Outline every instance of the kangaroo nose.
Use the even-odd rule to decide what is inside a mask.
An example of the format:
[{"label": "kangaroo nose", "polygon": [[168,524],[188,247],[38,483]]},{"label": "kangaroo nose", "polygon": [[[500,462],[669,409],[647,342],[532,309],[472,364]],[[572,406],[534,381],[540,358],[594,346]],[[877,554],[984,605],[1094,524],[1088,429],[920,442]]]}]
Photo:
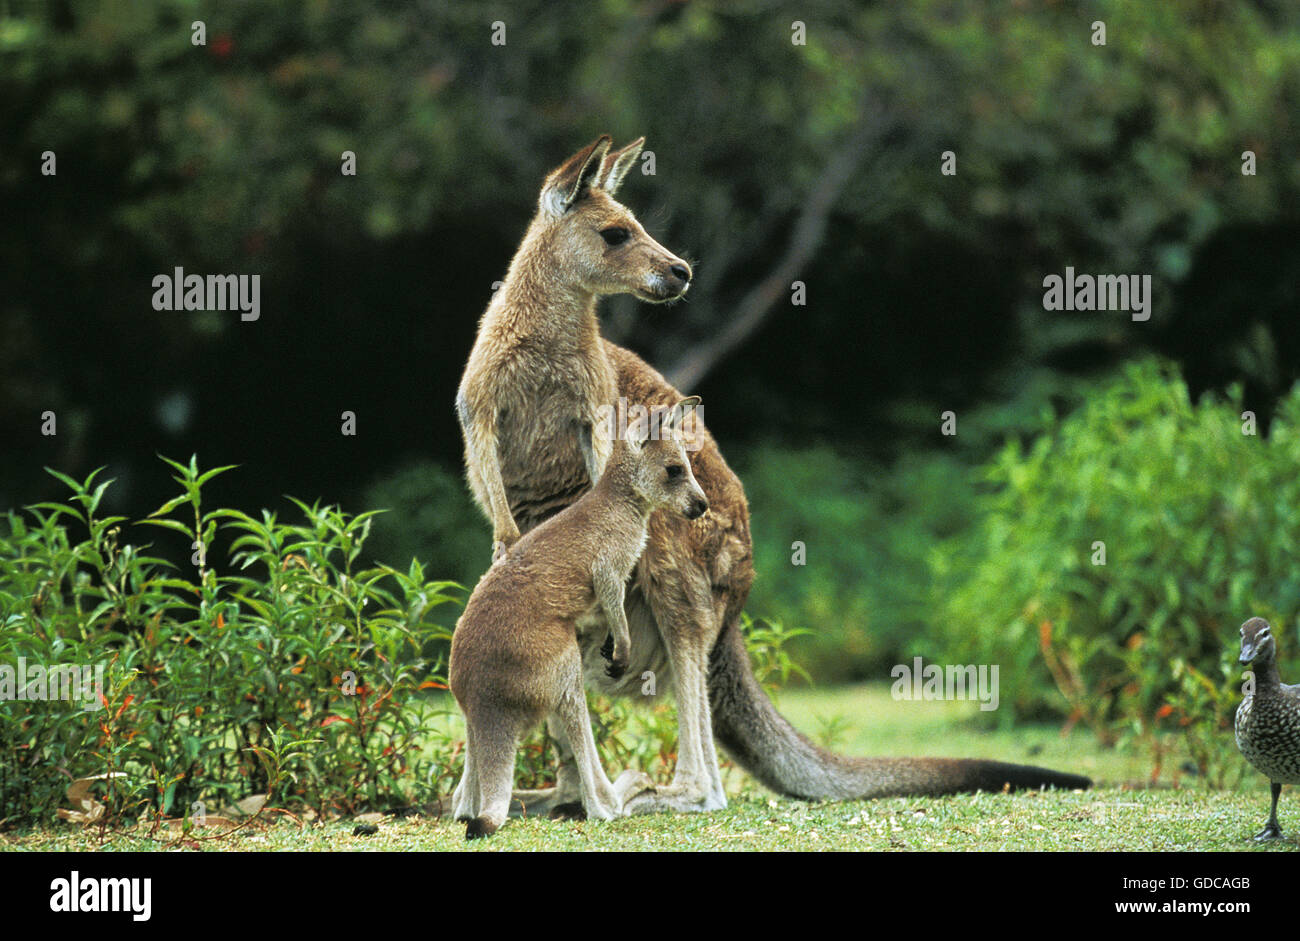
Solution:
[{"label": "kangaroo nose", "polygon": [[697,499],[692,503],[687,515],[689,519],[697,519],[703,515],[708,509],[708,502],[704,499]]},{"label": "kangaroo nose", "polygon": [[690,268],[683,263],[679,263],[671,265],[669,271],[682,282],[690,282],[692,275]]}]

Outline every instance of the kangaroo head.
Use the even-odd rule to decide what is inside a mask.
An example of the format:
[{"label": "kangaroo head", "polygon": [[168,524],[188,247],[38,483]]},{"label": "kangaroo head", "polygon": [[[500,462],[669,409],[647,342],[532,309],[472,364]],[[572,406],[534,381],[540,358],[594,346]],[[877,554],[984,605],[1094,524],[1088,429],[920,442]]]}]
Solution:
[{"label": "kangaroo head", "polygon": [[665,508],[691,519],[697,519],[708,510],[708,500],[693,474],[683,437],[684,427],[701,401],[697,395],[680,401],[665,413],[659,413],[648,422],[644,419],[633,422],[628,428],[625,443],[628,453],[629,477],[632,490],[653,509]]},{"label": "kangaroo head", "polygon": [[1275,643],[1269,623],[1262,618],[1253,617],[1241,626],[1241,640],[1240,663],[1244,665],[1251,664],[1258,666],[1265,666],[1274,660],[1275,654]]},{"label": "kangaroo head", "polygon": [[659,303],[677,300],[687,292],[692,275],[689,265],[650,237],[629,210],[614,199],[614,193],[635,162],[645,141],[641,137],[619,150],[610,152],[611,137],[604,135],[568,159],[547,177],[539,198],[539,212],[533,226],[541,227],[556,268],[551,274],[571,287],[601,295],[629,293],[643,300]]}]

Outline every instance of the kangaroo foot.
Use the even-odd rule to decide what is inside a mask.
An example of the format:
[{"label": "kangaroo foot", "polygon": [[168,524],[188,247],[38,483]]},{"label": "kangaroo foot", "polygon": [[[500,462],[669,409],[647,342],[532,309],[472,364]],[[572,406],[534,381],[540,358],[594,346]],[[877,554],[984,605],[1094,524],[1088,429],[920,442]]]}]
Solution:
[{"label": "kangaroo foot", "polygon": [[466,822],[477,816],[477,808],[470,798],[468,790],[464,785],[458,785],[453,797],[451,811],[453,818],[461,822]]},{"label": "kangaroo foot", "polygon": [[609,821],[619,817],[618,808],[611,806],[612,802],[597,798],[589,802],[585,809],[585,818],[591,820]]},{"label": "kangaroo foot", "polygon": [[723,797],[720,806],[717,797],[711,794],[709,790],[689,785],[676,784],[656,787],[654,791],[640,793],[630,799],[624,806],[624,812],[629,815],[663,812],[667,811],[681,813],[704,812],[727,806]]},{"label": "kangaroo foot", "polygon": [[615,798],[622,814],[626,815],[628,802],[635,797],[643,793],[655,793],[656,789],[654,782],[646,773],[632,769],[625,769],[613,783]]},{"label": "kangaroo foot", "polygon": [[466,841],[472,840],[481,839],[491,835],[497,831],[498,825],[487,818],[481,816],[468,821],[466,827]]}]

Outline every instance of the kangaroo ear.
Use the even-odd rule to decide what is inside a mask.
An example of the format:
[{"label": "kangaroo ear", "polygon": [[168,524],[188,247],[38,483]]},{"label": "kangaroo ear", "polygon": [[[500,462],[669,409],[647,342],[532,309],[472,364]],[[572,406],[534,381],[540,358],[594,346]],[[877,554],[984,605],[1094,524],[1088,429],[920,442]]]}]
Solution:
[{"label": "kangaroo ear", "polygon": [[674,432],[680,431],[689,417],[693,415],[696,409],[701,403],[701,398],[697,396],[690,396],[679,401],[669,412],[664,422],[664,427]]},{"label": "kangaroo ear", "polygon": [[619,150],[609,152],[604,159],[601,178],[598,185],[611,195],[615,193],[626,175],[634,165],[645,143],[645,138],[641,137]]},{"label": "kangaroo ear", "polygon": [[641,449],[649,438],[649,422],[645,416],[637,416],[628,422],[625,437],[626,442],[635,450]]},{"label": "kangaroo ear", "polygon": [[586,189],[596,181],[602,168],[602,163],[613,139],[607,134],[600,137],[590,145],[572,156],[549,175],[543,187],[541,202],[542,208],[557,216],[562,215],[581,197]]},{"label": "kangaroo ear", "polygon": [[618,415],[624,429],[623,438],[633,450],[638,450],[645,445],[650,436],[650,424],[648,412],[644,406],[628,403],[626,399],[621,397],[618,404]]}]

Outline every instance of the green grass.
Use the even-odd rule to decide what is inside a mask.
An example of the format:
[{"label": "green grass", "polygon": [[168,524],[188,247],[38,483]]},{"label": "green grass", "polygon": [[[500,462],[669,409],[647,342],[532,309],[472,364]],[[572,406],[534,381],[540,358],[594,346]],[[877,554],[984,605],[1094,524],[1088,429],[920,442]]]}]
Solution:
[{"label": "green grass", "polygon": [[[1022,727],[1009,731],[987,731],[970,723],[975,704],[895,702],[884,687],[849,687],[824,690],[790,690],[780,694],[780,708],[796,725],[817,739],[821,719],[842,716],[834,746],[851,754],[919,754],[985,757],[1038,764],[1090,774],[1099,785],[1091,791],[890,799],[873,801],[812,804],[773,797],[734,768],[725,774],[734,799],[726,810],[702,815],[658,815],[598,823],[513,819],[491,840],[466,845],[461,823],[428,817],[386,818],[373,836],[352,836],[353,821],[318,822],[302,826],[285,818],[202,844],[205,849],[334,851],[681,850],[1238,850],[1255,848],[1249,837],[1262,827],[1269,805],[1263,776],[1249,774],[1238,791],[1211,791],[1185,775],[1175,788],[1166,778],[1145,789],[1151,765],[1139,755],[1101,749],[1086,731],[1075,730],[1065,737],[1054,727]],[[0,847],[10,850],[151,850],[168,846],[129,829],[109,834],[101,845],[98,830],[61,826],[0,836]],[[1288,789],[1279,810],[1285,832],[1300,833],[1300,814]],[[1260,847],[1265,850],[1295,849],[1293,840]]]}]

